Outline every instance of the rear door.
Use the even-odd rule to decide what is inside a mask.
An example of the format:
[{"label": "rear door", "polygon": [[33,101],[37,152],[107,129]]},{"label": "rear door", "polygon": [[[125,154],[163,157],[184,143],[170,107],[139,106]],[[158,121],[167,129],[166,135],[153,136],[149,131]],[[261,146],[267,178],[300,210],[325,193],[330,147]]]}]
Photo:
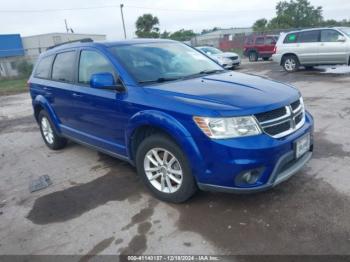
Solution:
[{"label": "rear door", "polygon": [[304,31],[300,32],[299,31],[297,43],[298,42],[296,50],[299,60],[301,64],[318,64],[319,62],[319,52],[320,34],[320,30],[311,30],[309,31]]},{"label": "rear door", "polygon": [[76,56],[77,53],[76,50],[68,50],[57,53],[53,63],[51,77],[53,86],[52,91],[54,95],[53,107],[59,119],[61,125],[71,127],[74,113],[79,110],[74,103],[73,99],[74,97],[73,91],[74,91],[75,74]]},{"label": "rear door", "polygon": [[267,36],[265,39],[265,51],[264,49],[266,56],[272,55],[271,54],[273,53],[274,49],[275,46],[277,41],[276,37],[271,36]]},{"label": "rear door", "polygon": [[337,31],[333,29],[325,29],[321,31],[321,41],[319,45],[319,55],[320,63],[323,64],[346,64],[347,62],[346,43],[347,42],[340,40],[345,37],[340,33]]},{"label": "rear door", "polygon": [[264,53],[265,51],[264,52],[265,39],[262,35],[261,37],[256,37],[255,43],[255,47],[258,52],[260,58]]}]

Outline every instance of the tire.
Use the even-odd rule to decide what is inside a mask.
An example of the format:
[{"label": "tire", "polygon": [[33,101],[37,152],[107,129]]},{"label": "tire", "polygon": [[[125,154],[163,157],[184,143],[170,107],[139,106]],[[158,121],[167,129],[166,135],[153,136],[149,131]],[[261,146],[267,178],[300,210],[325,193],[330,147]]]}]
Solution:
[{"label": "tire", "polygon": [[157,198],[163,201],[175,203],[181,203],[193,196],[197,189],[196,183],[191,171],[191,169],[187,159],[180,147],[169,138],[167,136],[160,134],[155,134],[146,138],[138,147],[136,155],[136,163],[137,171],[148,188]]},{"label": "tire", "polygon": [[250,62],[254,62],[258,61],[258,55],[255,51],[251,51],[249,54],[249,60]]},{"label": "tire", "polygon": [[285,71],[290,73],[291,72],[295,72],[299,70],[299,65],[300,67],[299,61],[297,57],[293,55],[289,55],[285,57],[284,56],[282,63],[282,65]]},{"label": "tire", "polygon": [[51,119],[50,118],[46,111],[42,110],[39,114],[38,116],[38,120],[42,137],[45,143],[49,148],[53,150],[57,150],[61,149],[65,147],[67,143],[67,139],[64,138],[59,136],[56,131]]},{"label": "tire", "polygon": [[269,61],[270,58],[268,57],[263,57],[264,62],[265,61]]}]

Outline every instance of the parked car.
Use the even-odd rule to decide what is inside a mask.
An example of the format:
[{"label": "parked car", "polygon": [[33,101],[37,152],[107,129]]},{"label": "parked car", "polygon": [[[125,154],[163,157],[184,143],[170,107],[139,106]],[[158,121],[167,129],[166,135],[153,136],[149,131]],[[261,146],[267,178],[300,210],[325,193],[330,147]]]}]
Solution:
[{"label": "parked car", "polygon": [[246,38],[244,46],[244,55],[248,57],[249,61],[253,62],[258,61],[259,58],[261,58],[265,61],[269,60],[271,58],[274,51],[275,45],[278,39],[278,35],[253,35]]},{"label": "parked car", "polygon": [[240,56],[236,53],[232,52],[224,52],[216,48],[209,46],[200,46],[195,48],[207,55],[214,60],[226,69],[234,69],[234,68],[239,66],[241,62]]},{"label": "parked car", "polygon": [[319,65],[325,65],[350,64],[350,27],[335,27],[333,28],[325,28],[309,29],[290,32],[286,34],[282,34],[276,46],[274,55],[273,56],[273,60],[278,63],[288,72],[294,72],[298,70],[300,66],[304,66],[308,68]]},{"label": "parked car", "polygon": [[151,192],[161,200],[179,203],[188,199],[199,189],[238,193],[255,192],[269,189],[284,181],[300,170],[311,157],[313,148],[313,118],[305,109],[302,97],[298,90],[288,85],[255,76],[227,71],[196,49],[172,40],[150,39],[133,40],[107,43],[71,43],[55,47],[41,54],[28,82],[35,116],[44,141],[49,148],[56,150],[64,148],[69,139],[128,162],[135,166],[139,175]]}]

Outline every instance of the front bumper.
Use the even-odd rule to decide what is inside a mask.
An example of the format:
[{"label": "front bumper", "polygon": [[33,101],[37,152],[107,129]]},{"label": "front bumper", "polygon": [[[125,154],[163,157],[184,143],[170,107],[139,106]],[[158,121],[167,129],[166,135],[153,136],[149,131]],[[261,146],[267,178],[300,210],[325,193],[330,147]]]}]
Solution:
[{"label": "front bumper", "polygon": [[225,64],[221,64],[221,67],[222,65],[225,69],[229,69],[239,66],[241,63],[241,61],[238,57],[238,59],[230,61],[229,63]]},{"label": "front bumper", "polygon": [[[210,140],[206,143],[196,141],[202,154],[203,162],[205,165],[205,170],[196,176],[199,188],[204,190],[219,191],[237,193],[247,193],[263,191],[273,187],[288,179],[299,171],[307,162],[311,158],[313,149],[313,120],[310,114],[306,112],[306,117],[305,124],[299,129],[293,133],[285,137],[278,139],[273,138],[265,134],[237,139],[219,140]],[[311,142],[310,150],[298,159],[295,159],[294,145],[295,141],[310,132]],[[248,185],[237,184],[237,179],[240,174],[255,169],[262,169],[261,174],[256,182]]]}]

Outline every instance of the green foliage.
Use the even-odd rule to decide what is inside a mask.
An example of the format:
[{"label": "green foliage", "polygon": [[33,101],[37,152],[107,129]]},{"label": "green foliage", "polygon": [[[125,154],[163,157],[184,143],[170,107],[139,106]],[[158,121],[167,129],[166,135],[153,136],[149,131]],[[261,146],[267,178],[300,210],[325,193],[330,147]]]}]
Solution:
[{"label": "green foliage", "polygon": [[157,17],[152,15],[153,14],[144,14],[138,18],[135,24],[136,26],[136,35],[140,38],[159,38],[160,36],[159,31],[159,27],[156,26],[159,25],[159,21]]},{"label": "green foliage", "polygon": [[253,30],[256,31],[263,31],[265,30],[268,23],[268,20],[264,18],[257,20],[253,25]]},{"label": "green foliage", "polygon": [[193,31],[194,30],[188,30],[182,29],[168,35],[168,38],[179,41],[187,41],[192,40],[190,39],[196,35]]},{"label": "green foliage", "polygon": [[22,78],[20,79],[0,79],[0,96],[3,95],[8,95],[27,91],[27,87],[26,84],[27,78]]},{"label": "green foliage", "polygon": [[17,62],[16,68],[18,72],[21,75],[19,76],[25,77],[29,77],[33,69],[33,65],[30,63],[29,63],[25,60],[22,61],[18,63]]},{"label": "green foliage", "polygon": [[261,19],[257,20],[253,26],[254,31],[263,31],[277,29],[300,28],[320,26],[324,22],[322,14],[322,7],[320,6],[316,7],[312,6],[308,0],[292,0],[288,1],[281,1],[277,3],[276,8],[276,16],[269,21],[265,19]]}]

